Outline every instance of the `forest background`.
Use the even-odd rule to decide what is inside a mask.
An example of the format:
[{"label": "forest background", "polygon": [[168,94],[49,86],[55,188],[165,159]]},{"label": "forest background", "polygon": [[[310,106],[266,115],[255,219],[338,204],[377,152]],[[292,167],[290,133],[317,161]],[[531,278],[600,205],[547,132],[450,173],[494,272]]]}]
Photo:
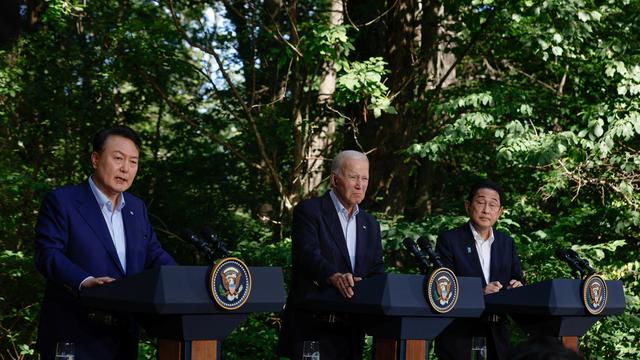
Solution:
[{"label": "forest background", "polygon": [[[465,222],[463,204],[469,184],[480,176],[500,181],[507,191],[506,212],[496,226],[515,238],[528,283],[570,276],[570,271],[553,256],[555,248],[574,248],[607,278],[624,280],[627,308],[623,315],[599,321],[582,340],[582,350],[588,359],[637,358],[640,350],[638,231],[640,222],[640,0],[441,0],[303,0],[223,1],[131,0],[105,1],[67,0],[10,0],[2,2],[2,43],[0,61],[0,359],[32,359],[38,310],[44,282],[33,266],[33,227],[43,193],[55,187],[85,181],[89,173],[90,140],[97,129],[117,123],[129,124],[145,137],[141,168],[131,191],[146,200],[153,225],[164,247],[182,264],[207,264],[179,234],[182,229],[210,226],[250,265],[282,266],[287,276],[290,269],[290,231],[292,207],[302,199],[326,191],[329,159],[343,148],[368,152],[371,162],[370,185],[364,206],[380,219],[387,267],[391,272],[417,272],[417,264],[400,248],[403,237],[427,236],[433,242],[439,232]],[[224,359],[273,359],[277,337],[278,313],[251,317],[223,343]],[[141,344],[141,359],[154,357],[153,338]],[[524,336],[516,331],[514,341]]]}]

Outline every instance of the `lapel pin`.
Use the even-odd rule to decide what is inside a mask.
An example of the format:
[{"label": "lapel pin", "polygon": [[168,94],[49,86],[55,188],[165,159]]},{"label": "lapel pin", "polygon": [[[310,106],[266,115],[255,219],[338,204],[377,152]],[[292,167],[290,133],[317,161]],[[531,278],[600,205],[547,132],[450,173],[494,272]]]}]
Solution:
[{"label": "lapel pin", "polygon": [[362,225],[363,229],[366,230],[366,225]]},{"label": "lapel pin", "polygon": [[131,210],[129,211],[131,215],[134,215],[134,212]]},{"label": "lapel pin", "polygon": [[470,254],[471,254],[471,247],[467,247],[467,253]]}]

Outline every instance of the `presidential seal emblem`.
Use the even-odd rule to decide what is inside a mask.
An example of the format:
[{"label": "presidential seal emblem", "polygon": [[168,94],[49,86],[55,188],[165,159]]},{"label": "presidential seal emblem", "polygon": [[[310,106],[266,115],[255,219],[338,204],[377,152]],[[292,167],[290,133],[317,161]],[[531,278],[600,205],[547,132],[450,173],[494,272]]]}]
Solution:
[{"label": "presidential seal emblem", "polygon": [[234,258],[224,258],[216,264],[210,273],[209,278],[209,291],[215,303],[220,307],[226,310],[236,310],[243,306],[249,297],[252,287],[252,279],[249,269],[240,259]]},{"label": "presidential seal emblem", "polygon": [[608,289],[605,280],[600,275],[594,274],[584,280],[582,287],[582,295],[584,306],[589,313],[593,315],[598,315],[605,309],[608,297]]},{"label": "presidential seal emblem", "polygon": [[453,309],[458,299],[459,289],[458,280],[455,274],[450,269],[442,267],[433,271],[426,284],[426,293],[427,299],[433,310],[439,313],[446,313]]}]

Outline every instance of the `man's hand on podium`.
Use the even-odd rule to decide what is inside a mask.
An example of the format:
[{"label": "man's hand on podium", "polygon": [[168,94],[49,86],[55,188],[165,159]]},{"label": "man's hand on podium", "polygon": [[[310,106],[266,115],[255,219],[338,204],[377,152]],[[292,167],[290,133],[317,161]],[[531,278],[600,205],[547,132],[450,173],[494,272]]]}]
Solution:
[{"label": "man's hand on podium", "polygon": [[362,278],[353,276],[353,274],[349,273],[335,273],[329,277],[328,280],[341,294],[344,298],[351,298],[354,294],[353,288],[356,282],[362,280]]},{"label": "man's hand on podium", "polygon": [[[503,288],[503,285],[498,281],[495,281],[488,283],[486,287],[483,289],[484,295],[486,295],[498,292]],[[507,289],[510,289],[523,286],[523,285],[520,281],[513,279],[512,278],[507,286]]]},{"label": "man's hand on podium", "polygon": [[513,279],[511,279],[508,286],[507,285],[507,289],[509,289],[523,286],[523,285],[520,281]]},{"label": "man's hand on podium", "polygon": [[97,278],[93,277],[89,277],[83,281],[80,285],[80,289],[86,288],[90,288],[96,286],[102,285],[115,281],[115,279],[110,277],[104,276],[106,277],[99,277]]},{"label": "man's hand on podium", "polygon": [[495,281],[488,283],[483,290],[485,296],[486,295],[494,293],[499,292],[502,287],[503,287],[501,283],[498,281]]}]

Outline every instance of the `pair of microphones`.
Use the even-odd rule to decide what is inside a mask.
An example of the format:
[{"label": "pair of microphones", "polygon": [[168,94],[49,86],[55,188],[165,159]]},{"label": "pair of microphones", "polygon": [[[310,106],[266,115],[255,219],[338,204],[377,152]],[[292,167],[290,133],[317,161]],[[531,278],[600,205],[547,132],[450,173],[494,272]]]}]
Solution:
[{"label": "pair of microphones", "polygon": [[[433,250],[428,240],[422,236],[417,239],[418,247],[416,244],[411,238],[404,238],[403,243],[404,247],[417,259],[423,271],[433,266],[435,266],[439,268],[444,266],[438,253]],[[558,248],[555,253],[558,258],[568,264],[576,277],[579,275],[584,278],[595,273],[595,271],[590,265],[589,261],[580,257],[573,249],[566,249]]]},{"label": "pair of microphones", "polygon": [[558,258],[563,261],[567,263],[572,270],[576,278],[578,274],[583,278],[590,275],[594,274],[595,270],[591,267],[589,261],[580,257],[574,250],[570,249],[566,249],[558,248],[555,253]]},{"label": "pair of microphones", "polygon": [[417,245],[412,239],[407,237],[403,240],[403,244],[406,249],[417,259],[423,272],[432,267],[440,268],[444,266],[440,257],[438,253],[433,250],[428,240],[425,237],[421,236],[417,240]]},{"label": "pair of microphones", "polygon": [[224,242],[219,237],[210,227],[205,227],[202,231],[202,237],[196,233],[189,229],[184,229],[182,233],[184,238],[191,244],[211,262],[215,262],[216,258],[220,255],[224,257],[228,257],[229,253]]}]

